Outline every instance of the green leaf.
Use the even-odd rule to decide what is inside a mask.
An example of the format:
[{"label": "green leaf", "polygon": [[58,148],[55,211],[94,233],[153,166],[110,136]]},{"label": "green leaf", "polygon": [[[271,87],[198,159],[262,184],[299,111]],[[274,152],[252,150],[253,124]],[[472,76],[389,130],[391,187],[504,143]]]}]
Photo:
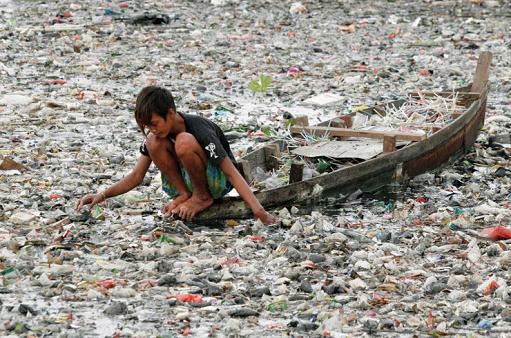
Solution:
[{"label": "green leaf", "polygon": [[260,75],[259,79],[250,81],[249,85],[249,89],[254,92],[262,92],[260,93],[267,91],[270,86],[272,82],[271,77],[270,77],[266,75]]},{"label": "green leaf", "polygon": [[261,92],[261,87],[258,81],[259,80],[252,80],[249,84],[249,89],[254,92]]},{"label": "green leaf", "polygon": [[262,130],[265,135],[267,136],[271,136],[273,134],[273,130],[269,127],[264,127]]},{"label": "green leaf", "polygon": [[271,78],[270,77],[265,75],[261,75],[260,77],[260,81],[261,89],[264,91],[266,91],[270,86],[272,82]]},{"label": "green leaf", "polygon": [[24,327],[23,323],[17,322],[15,325],[15,332],[18,333],[22,333],[23,331],[23,325]]},{"label": "green leaf", "polygon": [[173,239],[169,237],[164,234],[162,234],[159,239],[160,244],[161,243],[166,242],[170,244],[174,244],[174,243]]}]

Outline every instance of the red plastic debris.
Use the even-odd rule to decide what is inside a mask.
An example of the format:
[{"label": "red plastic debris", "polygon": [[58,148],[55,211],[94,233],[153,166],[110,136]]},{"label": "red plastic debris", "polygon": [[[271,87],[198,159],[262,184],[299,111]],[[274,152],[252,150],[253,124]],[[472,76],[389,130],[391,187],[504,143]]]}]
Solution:
[{"label": "red plastic debris", "polygon": [[96,283],[97,286],[101,286],[107,288],[107,289],[114,288],[116,285],[114,281],[110,280],[104,280]]},{"label": "red plastic debris", "polygon": [[151,241],[152,237],[147,235],[141,235],[140,238],[142,241]]},{"label": "red plastic debris", "polygon": [[509,229],[503,226],[495,226],[497,227],[481,229],[481,232],[489,237],[489,238],[494,240],[511,239],[511,229]]},{"label": "red plastic debris", "polygon": [[428,200],[428,198],[421,196],[417,198],[416,201],[420,203],[426,203]]},{"label": "red plastic debris", "polygon": [[68,313],[67,319],[68,321],[72,321],[73,319],[73,313],[69,312],[71,313]]},{"label": "red plastic debris", "polygon": [[48,82],[49,84],[53,84],[62,85],[66,83],[66,80],[62,79],[55,79],[53,80],[49,80]]},{"label": "red plastic debris", "polygon": [[395,39],[397,35],[394,33],[392,33],[388,35],[388,38],[391,39]]},{"label": "red plastic debris", "polygon": [[263,236],[254,236],[250,238],[253,241],[264,241],[265,239],[265,237]]},{"label": "red plastic debris", "polygon": [[370,69],[367,67],[369,66],[361,64],[363,65],[359,65],[353,66],[351,67],[351,71],[366,72]]},{"label": "red plastic debris", "polygon": [[187,336],[191,334],[192,332],[190,328],[186,328],[182,330],[181,329],[181,333],[183,336]]},{"label": "red plastic debris", "polygon": [[369,223],[349,223],[351,224],[347,224],[346,227],[351,228],[356,228],[363,227],[369,225]]},{"label": "red plastic debris", "polygon": [[427,76],[432,74],[432,71],[427,69],[421,69],[418,71],[420,75]]},{"label": "red plastic debris", "polygon": [[230,264],[235,264],[239,266],[240,265],[240,261],[237,257],[233,257],[228,259],[222,263],[222,266],[226,266]]},{"label": "red plastic debris", "polygon": [[57,17],[56,18],[50,19],[48,19],[48,22],[51,24],[63,23],[64,22],[61,18]]},{"label": "red plastic debris", "polygon": [[499,284],[495,281],[491,281],[487,287],[486,287],[484,291],[484,295],[488,295],[490,294],[499,287]]},{"label": "red plastic debris", "polygon": [[295,66],[292,66],[287,69],[287,75],[292,75],[297,74],[301,71],[300,70],[299,68]]},{"label": "red plastic debris", "polygon": [[198,303],[203,302],[203,300],[201,296],[196,294],[182,294],[180,295],[174,295],[168,296],[165,298],[170,299],[176,299],[179,301],[189,303]]},{"label": "red plastic debris", "polygon": [[55,194],[54,195],[50,195],[49,198],[50,200],[62,198],[62,196]]},{"label": "red plastic debris", "polygon": [[119,4],[119,7],[122,8],[128,8],[128,3],[124,2],[123,2]]}]

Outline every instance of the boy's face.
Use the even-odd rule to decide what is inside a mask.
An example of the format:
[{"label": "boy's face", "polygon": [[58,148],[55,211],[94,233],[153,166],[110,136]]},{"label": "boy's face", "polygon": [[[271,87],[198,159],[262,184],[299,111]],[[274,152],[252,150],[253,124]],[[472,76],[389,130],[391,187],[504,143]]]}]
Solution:
[{"label": "boy's face", "polygon": [[158,138],[166,138],[169,134],[171,130],[171,124],[172,126],[171,120],[172,120],[170,111],[169,114],[166,119],[154,113],[153,113],[150,121],[146,126],[149,130],[152,133]]}]

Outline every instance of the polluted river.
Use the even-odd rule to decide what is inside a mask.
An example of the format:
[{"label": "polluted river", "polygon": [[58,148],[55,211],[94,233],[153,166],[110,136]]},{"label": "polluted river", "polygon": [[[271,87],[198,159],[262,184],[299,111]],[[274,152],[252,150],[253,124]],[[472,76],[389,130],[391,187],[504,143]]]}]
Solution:
[{"label": "polluted river", "polygon": [[[511,4],[504,0],[334,1],[205,0],[201,1],[18,1],[0,0],[0,336],[7,337],[352,337],[362,336],[417,337],[429,336],[504,337],[511,335],[510,281],[511,247],[510,169],[511,135],[511,37],[509,31]],[[306,116],[310,125],[351,113],[355,125],[405,126],[411,134],[415,125],[437,124],[458,108],[445,98],[421,98],[405,106],[409,108],[366,119],[359,112],[379,103],[406,98],[410,91],[446,91],[470,84],[482,51],[492,52],[485,121],[473,146],[455,162],[369,193],[357,189],[348,193],[333,192],[307,201],[268,209],[279,221],[268,226],[252,218],[194,222],[162,217],[159,208],[169,200],[162,190],[160,173],[153,164],[139,187],[125,194],[111,198],[89,210],[75,211],[76,201],[85,194],[100,192],[129,173],[138,159],[144,138],[134,119],[135,98],[143,87],[156,84],[173,92],[178,112],[204,116],[221,126],[237,159],[273,140],[290,139],[290,121]],[[352,165],[358,158],[336,159],[326,156],[306,163],[303,178],[324,175],[328,168]],[[290,174],[253,168],[254,190],[283,185]]]}]

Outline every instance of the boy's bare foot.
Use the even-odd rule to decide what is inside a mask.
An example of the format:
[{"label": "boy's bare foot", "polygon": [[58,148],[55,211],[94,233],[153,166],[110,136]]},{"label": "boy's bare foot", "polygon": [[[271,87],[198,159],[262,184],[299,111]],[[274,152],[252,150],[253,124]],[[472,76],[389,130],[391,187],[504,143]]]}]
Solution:
[{"label": "boy's bare foot", "polygon": [[171,216],[171,215],[175,213],[173,211],[180,205],[186,201],[190,198],[190,195],[179,195],[179,196],[164,205],[161,209],[162,213],[167,217]]},{"label": "boy's bare foot", "polygon": [[209,196],[205,197],[201,197],[193,195],[183,203],[173,210],[172,209],[172,213],[177,214],[183,219],[190,220],[198,213],[203,210],[207,208],[213,204],[213,199]]}]

